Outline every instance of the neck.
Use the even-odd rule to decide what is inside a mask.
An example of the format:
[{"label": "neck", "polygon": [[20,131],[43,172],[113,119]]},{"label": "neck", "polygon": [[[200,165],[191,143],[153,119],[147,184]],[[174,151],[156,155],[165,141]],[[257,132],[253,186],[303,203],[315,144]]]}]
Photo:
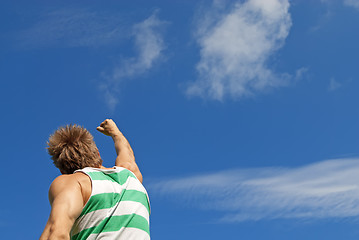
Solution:
[{"label": "neck", "polygon": [[101,165],[99,168],[102,169],[114,169],[114,167],[110,168],[107,168]]}]

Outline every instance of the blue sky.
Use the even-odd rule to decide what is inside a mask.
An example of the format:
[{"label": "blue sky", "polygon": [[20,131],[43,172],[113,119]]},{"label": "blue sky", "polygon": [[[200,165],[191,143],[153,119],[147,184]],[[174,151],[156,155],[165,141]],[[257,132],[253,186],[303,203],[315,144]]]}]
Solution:
[{"label": "blue sky", "polygon": [[356,24],[359,20],[359,0],[289,1],[285,0],[209,1],[135,1],[2,1],[1,14],[0,50],[2,133],[1,143],[4,168],[0,178],[3,195],[0,201],[0,228],[4,239],[35,239],[39,237],[47,220],[50,209],[47,197],[48,186],[60,172],[53,166],[45,148],[48,136],[59,126],[71,123],[83,125],[92,132],[106,166],[114,165],[115,153],[111,139],[94,130],[106,118],[113,118],[132,144],[138,164],[144,176],[144,183],[150,195],[152,208],[151,234],[153,239],[316,239],[358,239],[359,193],[359,141],[358,78],[359,34]]}]

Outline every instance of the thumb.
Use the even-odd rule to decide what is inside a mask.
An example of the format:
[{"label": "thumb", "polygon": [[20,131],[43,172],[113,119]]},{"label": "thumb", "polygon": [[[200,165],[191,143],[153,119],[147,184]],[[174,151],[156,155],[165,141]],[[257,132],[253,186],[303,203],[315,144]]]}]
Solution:
[{"label": "thumb", "polygon": [[99,132],[103,132],[102,133],[105,131],[103,127],[99,126],[96,128]]}]

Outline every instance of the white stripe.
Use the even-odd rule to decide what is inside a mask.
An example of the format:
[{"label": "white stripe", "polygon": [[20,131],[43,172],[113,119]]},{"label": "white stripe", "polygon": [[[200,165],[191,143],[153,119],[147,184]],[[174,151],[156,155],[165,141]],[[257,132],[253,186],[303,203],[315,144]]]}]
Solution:
[{"label": "white stripe", "polygon": [[118,173],[124,170],[127,170],[131,172],[131,173],[133,172],[127,169],[126,168],[114,166],[116,167],[108,169],[104,169],[98,168],[88,167],[78,170],[74,171],[77,172],[77,171],[92,172],[103,172],[107,174],[116,173]]},{"label": "white stripe", "polygon": [[150,237],[147,232],[144,231],[140,229],[134,228],[122,228],[118,231],[114,232],[105,232],[98,234],[92,234],[86,239],[89,240],[116,240],[150,240]]},{"label": "white stripe", "polygon": [[124,187],[117,183],[109,180],[92,180],[92,192],[91,196],[104,193],[120,193],[123,191]]},{"label": "white stripe", "polygon": [[[149,202],[149,200],[148,193],[140,181],[135,177],[133,177],[129,176],[125,183],[122,185],[118,183],[108,180],[110,182],[114,184],[117,184],[123,187],[119,189],[120,188],[116,188],[119,194],[123,190],[121,189],[126,188],[128,190],[137,190],[142,192],[146,194]],[[120,167],[115,166],[114,169],[100,169],[88,167],[81,170],[77,170],[74,172],[82,172],[88,174],[86,173],[97,172],[102,172],[106,174],[115,173],[120,173],[123,171],[129,171],[135,176],[130,170]],[[102,185],[99,189],[98,187],[99,190],[94,190],[99,192],[92,193],[91,196],[96,194],[103,193],[109,193],[109,189],[106,189],[108,190],[104,192],[100,192],[103,187]],[[93,181],[91,182],[98,181],[102,181],[107,182],[107,180],[94,180],[90,179]],[[92,187],[92,191],[94,191],[93,189]],[[90,175],[87,176],[89,176],[91,179]]]},{"label": "white stripe", "polygon": [[78,172],[84,172],[88,173],[95,172],[102,172],[106,174],[121,173],[123,171],[127,171],[131,172],[136,179],[137,179],[136,175],[131,171],[125,168],[115,166],[114,169],[103,169],[88,167],[87,167],[83,169],[77,170],[73,173]]},{"label": "white stripe", "polygon": [[102,193],[111,193],[115,192],[117,193],[121,193],[124,188],[126,188],[126,190],[135,190],[140,191],[146,194],[147,196],[147,193],[144,187],[137,179],[130,177],[129,177],[126,182],[122,185],[116,182],[115,182],[108,180],[92,180],[92,192],[91,196]]},{"label": "white stripe", "polygon": [[146,207],[141,204],[142,203],[131,201],[122,201],[117,205],[111,208],[98,210],[88,213],[84,215],[77,219],[75,224],[76,228],[72,229],[72,236],[83,230],[89,228],[96,226],[105,218],[111,216],[119,216],[123,215],[136,214],[145,218],[149,223],[149,213]]}]

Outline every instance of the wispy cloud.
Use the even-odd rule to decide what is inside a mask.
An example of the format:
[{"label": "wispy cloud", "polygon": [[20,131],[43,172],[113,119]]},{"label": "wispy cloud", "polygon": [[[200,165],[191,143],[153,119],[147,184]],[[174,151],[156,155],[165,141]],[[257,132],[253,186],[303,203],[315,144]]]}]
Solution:
[{"label": "wispy cloud", "polygon": [[319,16],[319,20],[318,21],[310,30],[311,32],[315,32],[319,30],[324,26],[328,24],[332,21],[335,16],[338,9],[338,4],[343,4],[344,6],[356,8],[354,9],[359,10],[359,0],[321,0],[322,3],[326,5],[325,13]]},{"label": "wispy cloud", "polygon": [[339,82],[334,79],[336,78],[331,78],[329,83],[328,90],[328,91],[332,91],[336,90],[342,86],[343,85]]},{"label": "wispy cloud", "polygon": [[149,17],[142,22],[135,24],[125,24],[119,15],[109,14],[105,12],[98,12],[87,9],[61,9],[44,14],[38,18],[39,20],[26,29],[21,31],[17,36],[21,46],[33,48],[54,47],[90,47],[113,46],[121,46],[120,41],[125,38],[130,39],[134,42],[134,54],[130,57],[125,57],[120,60],[118,65],[114,66],[111,70],[102,72],[100,87],[103,97],[110,109],[114,109],[118,102],[118,96],[122,81],[140,76],[144,74],[150,70],[156,62],[163,58],[163,52],[166,47],[163,40],[163,29],[167,22],[160,20],[157,15],[157,10]]},{"label": "wispy cloud", "polygon": [[223,214],[219,221],[228,222],[238,222],[252,220],[287,218],[306,219],[359,217],[359,159],[334,159],[320,162],[302,167],[292,168],[260,168],[229,170],[211,174],[207,174],[175,179],[169,179],[153,182],[149,187],[152,194],[158,197],[164,196],[183,201],[190,206],[212,211],[216,210]]},{"label": "wispy cloud", "polygon": [[297,69],[294,76],[294,79],[298,81],[299,80],[303,79],[306,74],[308,73],[309,69],[308,67],[303,67],[298,69]]},{"label": "wispy cloud", "polygon": [[344,0],[344,4],[347,6],[353,7],[359,10],[359,0]]},{"label": "wispy cloud", "polygon": [[[359,0],[341,0],[338,2],[342,2],[345,6],[352,7],[357,8],[355,9],[359,10]],[[332,4],[338,1],[336,0],[321,0],[322,3],[328,4]]]},{"label": "wispy cloud", "polygon": [[120,19],[112,15],[97,12],[86,9],[59,9],[61,10],[51,11],[39,17],[39,20],[26,29],[21,31],[17,36],[21,46],[28,47],[66,47],[89,47],[100,46],[117,43],[124,36],[125,28]]},{"label": "wispy cloud", "polygon": [[291,17],[289,13],[289,4],[288,0],[249,0],[243,3],[239,1],[229,8],[222,3],[226,1],[214,1],[212,9],[206,11],[199,22],[196,34],[196,38],[200,48],[200,60],[196,68],[199,76],[197,80],[188,86],[186,93],[191,96],[197,96],[208,97],[212,99],[221,100],[228,95],[234,98],[246,97],[276,87],[286,85],[291,76],[288,74],[279,74],[270,69],[268,65],[268,61],[278,49],[282,47],[291,27]]},{"label": "wispy cloud", "polygon": [[324,26],[329,23],[332,18],[334,15],[334,14],[331,8],[327,8],[325,13],[320,15],[319,14],[318,22],[308,30],[311,32],[315,32],[319,30]]},{"label": "wispy cloud", "polygon": [[103,81],[100,87],[104,92],[106,96],[108,105],[111,109],[114,109],[119,100],[116,96],[119,92],[120,83],[124,80],[129,79],[143,75],[151,69],[157,61],[164,59],[163,51],[164,51],[166,47],[163,38],[163,29],[167,22],[160,20],[157,16],[157,11],[148,18],[142,22],[135,24],[132,29],[132,35],[134,39],[134,45],[137,55],[133,57],[122,59],[121,63],[117,66],[109,73],[103,73]]}]

